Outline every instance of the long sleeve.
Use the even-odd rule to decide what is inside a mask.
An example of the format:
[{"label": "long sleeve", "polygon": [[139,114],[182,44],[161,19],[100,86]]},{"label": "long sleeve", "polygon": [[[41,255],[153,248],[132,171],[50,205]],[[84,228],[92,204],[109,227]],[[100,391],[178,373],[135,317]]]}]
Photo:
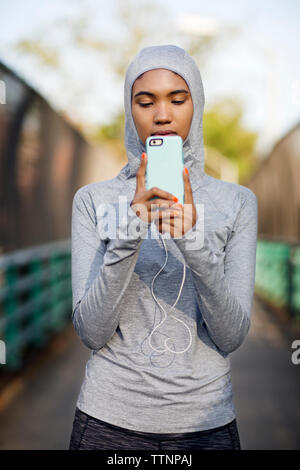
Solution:
[{"label": "long sleeve", "polygon": [[[106,237],[100,236],[100,225],[101,220],[88,193],[79,188],[73,199],[72,210],[72,285],[73,303],[72,320],[76,331],[82,341],[88,348],[97,350],[104,346],[114,333],[118,325],[119,317],[119,306],[133,273],[142,241],[148,229],[149,224],[141,220],[130,207],[130,203],[126,203],[126,214],[125,223],[116,223],[115,237]],[[132,225],[139,226],[139,230],[128,230],[128,226]],[[111,220],[113,228],[115,222]]]},{"label": "long sleeve", "polygon": [[257,227],[257,200],[255,194],[248,189],[234,224],[231,236],[225,247],[224,263],[220,261],[220,257],[214,253],[209,242],[205,241],[200,249],[191,248],[192,244],[190,235],[193,231],[198,230],[201,222],[199,216],[194,227],[180,238],[174,240],[181,251],[192,273],[194,283],[197,293],[197,301],[210,336],[219,349],[227,353],[234,351],[242,344],[249,330],[255,282]]}]

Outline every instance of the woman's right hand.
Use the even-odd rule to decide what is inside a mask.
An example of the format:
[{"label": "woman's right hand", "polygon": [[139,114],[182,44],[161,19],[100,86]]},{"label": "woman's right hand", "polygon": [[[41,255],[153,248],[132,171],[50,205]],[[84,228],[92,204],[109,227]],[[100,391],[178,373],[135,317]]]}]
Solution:
[{"label": "woman's right hand", "polygon": [[[138,170],[136,174],[136,189],[134,197],[130,204],[135,213],[144,221],[149,223],[153,220],[157,220],[157,216],[154,215],[156,210],[160,210],[160,208],[166,208],[167,210],[178,202],[177,197],[170,193],[156,187],[153,187],[146,191],[145,180],[147,161],[147,153],[142,153],[141,162]],[[172,208],[178,209],[178,205]],[[151,199],[156,196],[158,197],[155,199]]]}]

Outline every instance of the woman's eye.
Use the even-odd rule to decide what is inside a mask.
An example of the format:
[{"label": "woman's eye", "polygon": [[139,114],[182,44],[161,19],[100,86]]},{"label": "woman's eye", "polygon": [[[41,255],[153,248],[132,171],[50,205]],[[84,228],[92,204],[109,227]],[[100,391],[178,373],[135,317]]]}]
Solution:
[{"label": "woman's eye", "polygon": [[[150,106],[154,103],[153,102],[149,102],[147,103],[139,103],[140,106],[145,108]],[[186,101],[184,100],[174,100],[171,102],[177,105],[183,104]]]}]

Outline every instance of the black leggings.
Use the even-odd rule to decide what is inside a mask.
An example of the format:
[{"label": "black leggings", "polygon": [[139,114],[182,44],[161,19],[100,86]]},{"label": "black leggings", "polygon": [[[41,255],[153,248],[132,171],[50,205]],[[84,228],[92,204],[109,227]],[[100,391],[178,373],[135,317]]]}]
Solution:
[{"label": "black leggings", "polygon": [[241,450],[239,435],[235,418],[232,422],[223,426],[203,431],[185,433],[167,434],[146,433],[126,429],[97,419],[83,412],[76,407],[69,447],[69,450],[151,450],[214,450]]}]

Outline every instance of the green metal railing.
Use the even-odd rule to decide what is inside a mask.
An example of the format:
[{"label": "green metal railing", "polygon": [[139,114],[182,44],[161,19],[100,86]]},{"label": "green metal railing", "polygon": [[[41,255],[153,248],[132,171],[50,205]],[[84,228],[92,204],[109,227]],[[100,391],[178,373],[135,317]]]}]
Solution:
[{"label": "green metal railing", "polygon": [[[71,319],[72,305],[71,268],[71,240],[66,240],[15,252],[0,257],[0,340],[4,341],[6,349],[6,363],[0,366],[0,370],[18,369],[22,367],[27,348],[31,346],[37,348],[42,347],[48,342],[51,335],[60,332]],[[300,320],[300,244],[274,241],[259,239],[257,245],[256,277],[255,290],[273,305],[286,308],[293,317]]]},{"label": "green metal railing", "polygon": [[71,317],[72,305],[71,270],[71,240],[65,240],[58,242],[37,246],[33,248],[17,251],[0,257],[0,339],[5,342],[6,352],[6,363],[1,365],[1,369],[9,370],[20,369],[23,364],[24,356],[28,347],[43,347],[49,340],[50,336],[62,330]]},{"label": "green metal railing", "polygon": [[286,309],[292,317],[300,320],[300,243],[294,242],[276,241],[264,239],[259,239],[257,245],[255,291],[275,306]]}]

